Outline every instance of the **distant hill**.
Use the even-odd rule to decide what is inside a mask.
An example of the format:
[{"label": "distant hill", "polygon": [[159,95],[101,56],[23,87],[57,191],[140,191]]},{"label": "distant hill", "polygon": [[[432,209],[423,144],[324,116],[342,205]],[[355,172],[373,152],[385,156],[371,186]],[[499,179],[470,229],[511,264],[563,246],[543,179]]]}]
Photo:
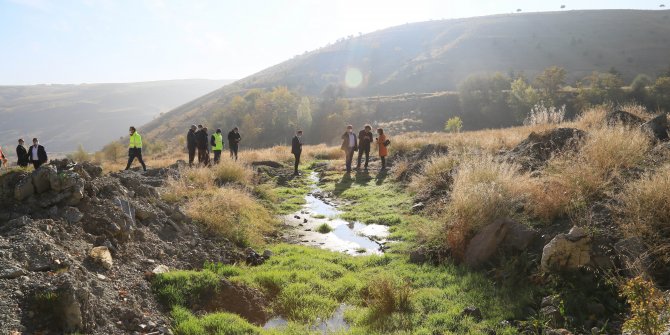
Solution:
[{"label": "distant hill", "polygon": [[169,138],[180,132],[193,120],[204,120],[233,96],[251,88],[269,88],[283,84],[307,95],[318,96],[329,84],[344,85],[347,69],[357,68],[362,75],[362,84],[355,88],[348,88],[345,93],[348,97],[358,97],[457,90],[459,83],[472,74],[493,72],[522,73],[532,78],[547,67],[555,65],[566,68],[569,81],[580,79],[594,71],[606,72],[614,67],[628,83],[639,73],[654,75],[670,65],[670,12],[663,10],[648,11],[628,10],[594,10],[515,14],[413,23],[350,38],[294,58],[250,76],[184,105],[149,123],[145,128],[154,136]]},{"label": "distant hill", "polygon": [[61,85],[0,86],[0,145],[12,152],[18,138],[23,137],[28,142],[34,137],[38,137],[48,150],[54,152],[67,152],[75,150],[80,143],[89,151],[98,150],[105,144],[127,134],[127,130],[130,125],[139,126],[180,105],[223,86],[232,80],[204,80],[195,79],[132,83]]}]

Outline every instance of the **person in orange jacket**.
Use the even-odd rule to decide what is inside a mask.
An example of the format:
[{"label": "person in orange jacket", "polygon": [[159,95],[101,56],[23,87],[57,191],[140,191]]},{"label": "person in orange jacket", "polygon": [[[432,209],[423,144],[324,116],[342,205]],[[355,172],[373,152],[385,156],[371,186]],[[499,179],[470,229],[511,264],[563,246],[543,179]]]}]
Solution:
[{"label": "person in orange jacket", "polygon": [[376,139],[379,154],[381,161],[381,169],[384,170],[386,169],[386,158],[388,155],[388,151],[387,147],[390,143],[387,138],[382,128],[378,128],[377,130],[378,136]]}]

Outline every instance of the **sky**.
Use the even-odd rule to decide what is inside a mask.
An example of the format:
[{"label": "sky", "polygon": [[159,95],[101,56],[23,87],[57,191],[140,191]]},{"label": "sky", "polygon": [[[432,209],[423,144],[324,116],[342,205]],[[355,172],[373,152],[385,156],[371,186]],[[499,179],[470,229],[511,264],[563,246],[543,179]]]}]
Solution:
[{"label": "sky", "polygon": [[357,35],[411,22],[512,13],[520,9],[525,12],[589,9],[658,9],[664,0],[593,0],[520,0],[516,1],[482,0],[457,1],[443,0],[240,0],[17,0],[0,0],[0,85],[69,84],[111,82],[133,82],[159,80],[199,78],[206,79],[240,79],[302,53],[319,48],[349,35]]}]

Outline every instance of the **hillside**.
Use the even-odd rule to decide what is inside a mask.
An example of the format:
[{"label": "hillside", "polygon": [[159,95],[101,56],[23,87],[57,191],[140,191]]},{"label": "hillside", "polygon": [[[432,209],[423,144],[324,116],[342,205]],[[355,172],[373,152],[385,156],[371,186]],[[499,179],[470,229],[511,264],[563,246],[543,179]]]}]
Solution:
[{"label": "hillside", "polygon": [[174,80],[150,82],[106,84],[57,85],[12,86],[0,86],[0,144],[6,147],[13,147],[19,137],[29,139],[37,136],[50,152],[73,151],[79,144],[83,144],[87,150],[98,150],[105,144],[126,134],[129,125],[140,125],[182,104],[227,84],[231,80]]},{"label": "hillside", "polygon": [[556,65],[566,69],[568,82],[573,82],[595,71],[606,72],[613,67],[622,73],[624,81],[629,82],[639,73],[655,74],[668,66],[670,53],[670,20],[666,11],[599,10],[516,14],[424,22],[403,25],[344,40],[294,58],[253,75],[182,106],[148,124],[144,130],[161,138],[171,138],[194,120],[204,120],[236,94],[252,88],[268,88],[283,85],[307,95],[318,96],[329,84],[344,85],[347,70],[353,67],[361,71],[362,81],[358,87],[349,89],[344,93],[350,97],[403,94],[410,92],[434,92],[455,90],[460,82],[472,74],[497,72],[522,72],[531,79],[545,68]]}]

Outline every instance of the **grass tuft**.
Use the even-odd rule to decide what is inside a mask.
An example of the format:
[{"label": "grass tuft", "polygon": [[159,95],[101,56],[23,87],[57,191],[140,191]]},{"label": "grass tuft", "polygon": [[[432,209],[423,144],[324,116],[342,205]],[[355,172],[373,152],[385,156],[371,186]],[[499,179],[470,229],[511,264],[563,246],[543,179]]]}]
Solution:
[{"label": "grass tuft", "polygon": [[322,234],[326,234],[331,232],[333,230],[331,226],[326,223],[323,223],[316,228],[316,231]]}]

